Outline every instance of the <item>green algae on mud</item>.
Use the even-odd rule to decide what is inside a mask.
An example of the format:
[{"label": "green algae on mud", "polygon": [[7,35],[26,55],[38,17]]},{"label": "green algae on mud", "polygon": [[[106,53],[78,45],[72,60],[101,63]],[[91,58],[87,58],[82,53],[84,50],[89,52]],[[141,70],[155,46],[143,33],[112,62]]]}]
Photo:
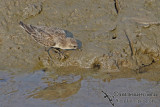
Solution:
[{"label": "green algae on mud", "polygon": [[45,72],[49,72],[50,73],[50,77],[52,78],[56,78],[57,77],[53,75],[57,75],[61,76],[68,75],[72,75],[76,76],[78,75],[84,79],[88,77],[92,77],[93,78],[102,80],[107,81],[109,81],[122,78],[135,78],[137,80],[146,79],[144,80],[151,81],[158,81],[160,80],[159,77],[160,75],[159,74],[160,68],[159,63],[154,63],[154,64],[147,66],[143,68],[143,67],[136,70],[129,69],[125,68],[121,69],[120,72],[111,72],[105,73],[107,72],[101,72],[97,69],[93,69],[87,68],[89,69],[83,68],[79,68],[74,66],[64,67],[60,67],[54,68],[54,72],[52,75],[53,69],[51,68],[46,70]]}]

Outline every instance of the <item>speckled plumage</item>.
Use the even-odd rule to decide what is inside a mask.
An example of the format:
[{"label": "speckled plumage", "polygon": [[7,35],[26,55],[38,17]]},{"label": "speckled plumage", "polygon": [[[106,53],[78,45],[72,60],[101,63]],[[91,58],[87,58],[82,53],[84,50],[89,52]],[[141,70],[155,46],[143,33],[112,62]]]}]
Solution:
[{"label": "speckled plumage", "polygon": [[54,27],[38,26],[27,25],[22,22],[20,22],[21,27],[29,34],[31,35],[31,38],[32,36],[34,40],[40,44],[45,46],[48,47],[53,47],[63,49],[77,49],[78,46],[76,40],[73,38],[66,37],[66,34],[64,30],[59,28]]},{"label": "speckled plumage", "polygon": [[20,23],[19,23],[22,28],[29,34],[30,34],[33,39],[38,43],[46,47],[50,47],[47,51],[50,57],[51,57],[49,51],[50,49],[54,48],[56,53],[58,52],[58,53],[61,57],[63,53],[59,51],[61,50],[59,49],[77,49],[78,47],[78,43],[77,45],[76,39],[68,37],[66,37],[66,34],[64,30],[56,27],[51,27],[41,26],[37,26],[27,25],[20,21]]}]

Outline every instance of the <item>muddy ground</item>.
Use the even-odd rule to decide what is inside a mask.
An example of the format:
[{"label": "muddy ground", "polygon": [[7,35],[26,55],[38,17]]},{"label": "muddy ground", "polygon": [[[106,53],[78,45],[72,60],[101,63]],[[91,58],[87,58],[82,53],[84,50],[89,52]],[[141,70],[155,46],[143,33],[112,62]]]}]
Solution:
[{"label": "muddy ground", "polygon": [[[7,95],[8,91],[4,95],[3,93],[6,89],[11,90],[14,94],[21,93],[16,87],[20,85],[20,89],[26,94],[28,99],[33,98],[40,98],[47,101],[61,98],[64,93],[62,100],[70,96],[75,95],[80,96],[76,94],[82,89],[82,80],[85,85],[89,83],[84,81],[89,79],[88,77],[97,81],[104,81],[101,85],[106,87],[104,84],[117,79],[119,82],[122,78],[133,78],[139,81],[139,80],[143,79],[146,81],[155,82],[158,87],[160,66],[159,65],[160,35],[159,31],[160,27],[160,0],[83,0],[10,0],[0,0],[0,59],[0,70],[2,73],[0,81],[7,86],[1,89],[3,97],[0,98],[2,99],[6,98],[8,102],[13,99],[8,99]],[[52,52],[53,61],[50,59],[44,47],[35,42],[19,25],[19,21],[22,21],[27,24],[46,26],[55,26],[67,30],[69,35],[73,35],[79,42],[79,46],[82,50],[71,50],[64,53],[69,57],[63,61],[56,58],[56,54]],[[39,85],[45,85],[43,86],[32,87],[32,84],[27,80],[21,80],[26,78],[32,76],[32,72],[34,77],[33,81],[40,81]],[[56,84],[61,83],[65,81],[55,82],[52,81],[64,75],[71,79],[62,79],[66,81],[72,81],[73,83]],[[31,90],[28,93],[26,88],[23,84],[28,83]],[[44,76],[37,77],[36,71],[42,72],[40,74],[41,76],[44,72]],[[58,92],[57,91],[64,87],[68,89]],[[73,77],[78,78],[78,80],[74,81]],[[51,95],[45,96],[46,93],[50,93]],[[6,102],[2,103],[4,107],[7,102]],[[78,88],[67,88],[68,87],[74,87],[74,86]],[[13,95],[18,99],[20,95],[17,96]],[[12,82],[15,83],[12,88]],[[133,89],[132,85],[129,89]],[[34,90],[38,90],[38,92],[34,92]],[[97,96],[94,100],[98,100]],[[29,101],[31,105],[34,103]],[[127,79],[123,82],[129,81]],[[117,89],[117,86],[113,87]],[[86,102],[85,104],[90,104]],[[26,102],[26,107],[28,106]],[[80,78],[76,76],[80,76]],[[22,81],[22,83],[18,82]],[[16,102],[15,106],[17,106]]]},{"label": "muddy ground", "polygon": [[[2,0],[0,13],[1,15],[0,20],[1,24],[0,33],[1,46],[0,47],[1,64],[1,68],[4,69],[8,68],[8,70],[15,69],[28,69],[33,70],[39,66],[38,69],[48,67],[73,66],[77,66],[81,68],[95,68],[102,69],[103,72],[111,72],[120,71],[121,68],[125,67],[131,69],[137,69],[145,65],[149,65],[159,60],[159,43],[160,38],[159,33],[159,11],[159,7],[160,3],[156,0],[152,1],[144,0],[138,0],[131,2],[126,0],[120,1],[108,0],[94,1],[90,0],[64,1],[55,0],[53,1],[47,0],[35,1],[37,0],[29,1],[24,0],[20,2],[16,0],[8,1],[4,1]],[[70,57],[63,61],[59,61],[56,57],[51,61],[45,51],[44,47],[38,44],[24,31],[18,25],[19,21],[22,21],[28,24],[37,25],[56,26],[64,29],[72,33],[75,38],[79,40],[82,44],[81,45],[82,51],[67,51],[66,54]],[[53,52],[53,57],[56,56]]]}]

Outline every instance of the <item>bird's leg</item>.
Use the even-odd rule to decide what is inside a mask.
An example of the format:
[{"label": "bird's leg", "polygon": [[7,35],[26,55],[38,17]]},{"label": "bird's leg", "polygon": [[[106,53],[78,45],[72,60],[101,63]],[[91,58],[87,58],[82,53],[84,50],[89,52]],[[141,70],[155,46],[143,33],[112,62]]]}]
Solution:
[{"label": "bird's leg", "polygon": [[45,49],[47,52],[50,58],[52,59],[52,58],[49,51],[51,51],[49,50],[54,48],[55,47],[50,47],[50,48],[46,50],[46,47]]},{"label": "bird's leg", "polygon": [[64,54],[61,50],[60,52],[60,48],[54,48],[55,50],[54,51],[59,54],[59,59],[64,59],[65,55]]},{"label": "bird's leg", "polygon": [[66,58],[66,57],[62,51],[60,51],[60,48],[49,47],[51,48],[47,49],[45,47],[45,49],[47,52],[50,58],[52,59],[52,58],[50,54],[50,49],[54,49],[52,50],[56,53],[58,53],[59,57],[59,59],[63,59]]},{"label": "bird's leg", "polygon": [[54,52],[60,54],[61,53],[59,48],[54,48]]}]

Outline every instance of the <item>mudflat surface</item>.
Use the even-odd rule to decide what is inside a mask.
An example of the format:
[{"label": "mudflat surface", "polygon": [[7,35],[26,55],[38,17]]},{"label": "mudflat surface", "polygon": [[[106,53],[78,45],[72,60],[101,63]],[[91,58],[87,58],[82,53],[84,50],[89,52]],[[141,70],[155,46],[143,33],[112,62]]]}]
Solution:
[{"label": "mudflat surface", "polygon": [[[154,0],[89,0],[18,0],[0,0],[0,65],[0,106],[5,107],[16,107],[20,106],[27,107],[45,107],[43,106],[51,107],[55,106],[66,107],[78,106],[83,107],[96,107],[100,105],[102,107],[111,106],[115,105],[120,107],[129,106],[159,106],[159,74],[160,70],[159,61],[160,39],[159,28],[160,30],[160,0]],[[69,57],[63,61],[56,58],[56,54],[51,52],[53,60],[50,59],[44,47],[35,42],[19,25],[19,21],[22,21],[27,24],[46,26],[54,26],[67,30],[67,35],[73,35],[79,42],[81,50],[71,50],[64,53]],[[140,93],[137,95],[133,95],[136,93]],[[106,94],[110,97],[105,97]]]}]

